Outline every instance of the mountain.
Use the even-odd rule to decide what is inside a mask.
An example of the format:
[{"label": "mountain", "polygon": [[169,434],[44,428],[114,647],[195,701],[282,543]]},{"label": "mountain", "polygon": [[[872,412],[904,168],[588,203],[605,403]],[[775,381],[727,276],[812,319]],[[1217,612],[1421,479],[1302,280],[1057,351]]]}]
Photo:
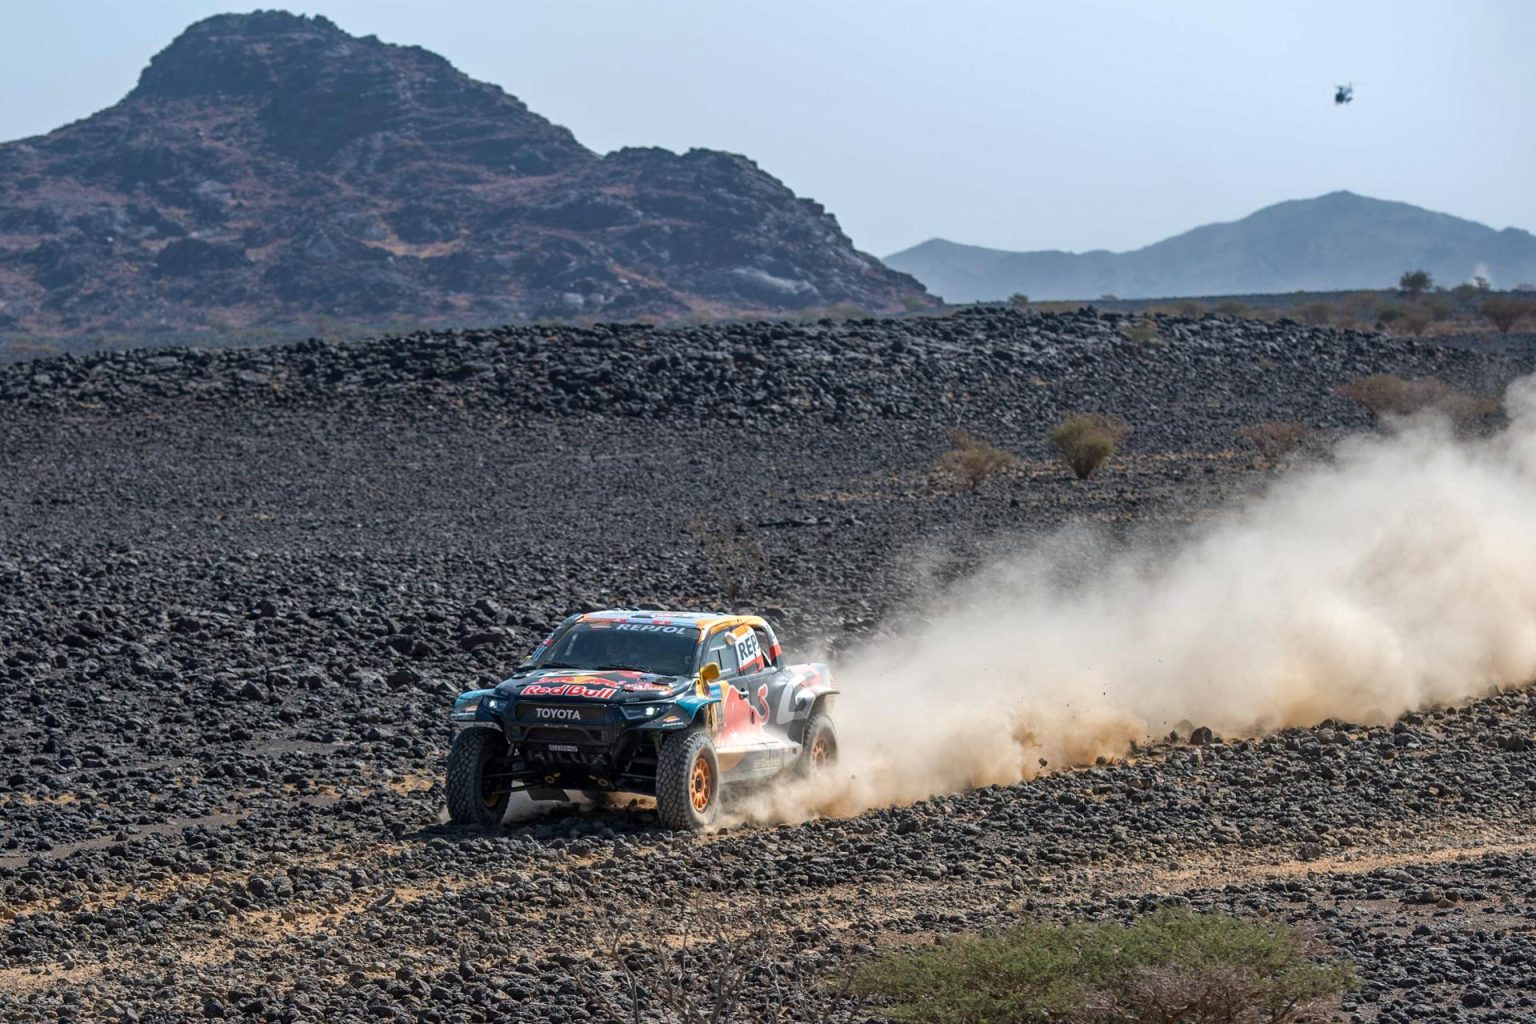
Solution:
[{"label": "mountain", "polygon": [[1495,230],[1484,225],[1403,203],[1378,200],[1341,191],[1311,199],[1283,202],[1260,210],[1239,221],[1206,225],[1132,252],[1001,251],[934,239],[887,257],[886,264],[917,277],[932,292],[951,302],[998,300],[1019,292],[1036,299],[1087,299],[1111,293],[1122,298],[1230,295],[1394,287],[1404,270],[1423,268],[1442,284],[1462,283],[1479,274],[1503,289],[1536,280],[1536,237],[1519,229]]},{"label": "mountain", "polygon": [[116,105],[47,135],[0,145],[0,330],[38,332],[177,330],[311,322],[320,317],[377,323],[766,312],[850,303],[884,311],[924,298],[919,284],[855,249],[832,216],[738,155],[699,149],[680,155],[654,148],[628,148],[600,156],[496,86],[472,80],[431,51],[350,36],[325,18],[266,12],[212,17],[194,24],[151,60],[134,89]]}]

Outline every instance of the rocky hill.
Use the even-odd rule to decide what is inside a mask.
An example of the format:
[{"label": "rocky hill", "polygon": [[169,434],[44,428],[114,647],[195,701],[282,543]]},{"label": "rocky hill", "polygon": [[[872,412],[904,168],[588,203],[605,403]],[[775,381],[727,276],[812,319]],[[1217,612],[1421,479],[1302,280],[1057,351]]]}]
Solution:
[{"label": "rocky hill", "polygon": [[1206,225],[1135,251],[1073,253],[1057,251],[1011,252],[933,239],[886,258],[888,265],[913,275],[949,302],[996,300],[1021,292],[1035,299],[1086,299],[1108,294],[1129,298],[1376,289],[1394,285],[1405,270],[1423,268],[1440,284],[1453,285],[1481,275],[1502,289],[1536,282],[1536,236],[1514,227],[1499,231],[1478,223],[1402,203],[1382,201],[1342,191],[1315,198],[1275,204],[1236,222]]},{"label": "rocky hill", "polygon": [[606,318],[799,309],[848,303],[882,311],[923,299],[921,285],[855,249],[832,216],[738,155],[705,150],[624,149],[600,156],[496,86],[472,80],[427,50],[350,36],[324,18],[264,12],[211,17],[192,26],[153,59],[121,103],[47,135],[0,145],[0,331],[58,334],[97,331],[179,331],[336,320],[371,324],[494,321],[599,315]]}]

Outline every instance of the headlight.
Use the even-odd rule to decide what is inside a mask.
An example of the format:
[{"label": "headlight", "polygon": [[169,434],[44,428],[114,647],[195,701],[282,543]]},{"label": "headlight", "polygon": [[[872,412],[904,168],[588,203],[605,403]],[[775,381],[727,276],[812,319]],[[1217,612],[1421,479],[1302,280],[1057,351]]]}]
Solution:
[{"label": "headlight", "polygon": [[651,702],[620,705],[621,712],[627,720],[652,720],[672,709],[673,705],[668,702]]},{"label": "headlight", "polygon": [[456,716],[472,716],[477,713],[480,705],[485,698],[480,695],[476,695],[460,701],[456,703],[452,713]]}]

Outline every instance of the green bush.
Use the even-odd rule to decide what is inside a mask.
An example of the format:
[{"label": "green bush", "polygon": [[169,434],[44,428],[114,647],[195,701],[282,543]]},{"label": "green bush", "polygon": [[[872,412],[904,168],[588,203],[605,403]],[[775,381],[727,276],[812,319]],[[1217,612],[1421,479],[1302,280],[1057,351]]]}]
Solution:
[{"label": "green bush", "polygon": [[986,439],[962,429],[952,429],[945,432],[953,447],[939,457],[937,467],[939,471],[956,479],[967,492],[976,491],[992,474],[1016,464],[1017,458],[1011,453],[998,447]]},{"label": "green bush", "polygon": [[1079,479],[1086,479],[1114,454],[1119,444],[1130,432],[1129,427],[1116,418],[1095,413],[1079,413],[1068,416],[1049,433],[1047,441],[1062,457]]},{"label": "green bush", "polygon": [[1319,1008],[1357,983],[1349,964],[1320,962],[1309,939],[1292,928],[1215,914],[1165,909],[1126,925],[1113,922],[1064,926],[1032,921],[997,934],[960,936],[931,947],[885,953],[864,967],[853,980],[856,993],[881,1001],[884,1014],[917,1024],[1149,1024],[1160,1021],[1187,1024],[1285,1024]]},{"label": "green bush", "polygon": [[1022,293],[1013,293],[1007,300],[1010,307],[1020,310],[1027,309],[1030,303],[1029,295]]}]

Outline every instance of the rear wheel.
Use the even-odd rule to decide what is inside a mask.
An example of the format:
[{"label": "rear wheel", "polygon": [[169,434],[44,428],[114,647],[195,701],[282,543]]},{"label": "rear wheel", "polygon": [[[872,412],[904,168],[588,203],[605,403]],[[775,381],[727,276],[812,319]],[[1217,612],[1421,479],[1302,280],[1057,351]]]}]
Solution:
[{"label": "rear wheel", "polygon": [[703,730],[694,730],[670,736],[664,741],[658,759],[656,786],[657,810],[662,823],[670,828],[684,830],[700,830],[712,824],[718,815],[720,799],[720,775],[718,761],[712,739]]},{"label": "rear wheel", "polygon": [[830,769],[836,763],[838,756],[837,736],[831,716],[823,711],[815,711],[806,722],[801,734],[801,749],[795,765],[796,774],[808,776]]},{"label": "rear wheel", "polygon": [[476,825],[487,829],[499,827],[506,813],[510,798],[510,784],[504,773],[509,746],[500,732],[485,728],[466,728],[457,735],[449,754],[447,764],[446,793],[450,818],[457,825]]}]

